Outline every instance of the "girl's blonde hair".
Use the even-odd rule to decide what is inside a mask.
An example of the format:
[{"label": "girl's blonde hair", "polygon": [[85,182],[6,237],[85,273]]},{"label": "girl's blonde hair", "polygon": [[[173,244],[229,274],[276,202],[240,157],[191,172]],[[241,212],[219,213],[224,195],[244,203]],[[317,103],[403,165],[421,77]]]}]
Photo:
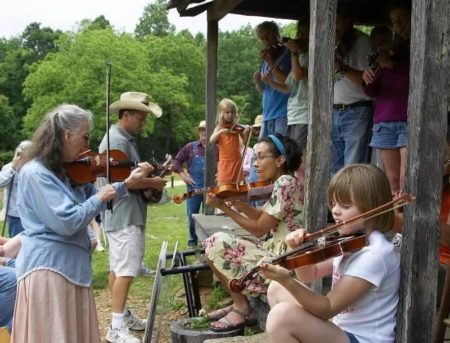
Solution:
[{"label": "girl's blonde hair", "polygon": [[[354,164],[343,168],[333,177],[328,188],[328,204],[331,209],[333,202],[338,202],[342,204],[354,204],[362,213],[392,201],[392,196],[388,179],[383,171],[374,165],[366,164]],[[394,221],[394,211],[389,211],[364,222],[366,226],[386,232],[392,229]]]},{"label": "girl's blonde hair", "polygon": [[223,119],[221,115],[222,108],[223,109],[229,107],[235,108],[234,109],[235,113],[237,113],[237,106],[235,102],[230,99],[226,98],[224,98],[219,102],[218,106],[217,123],[219,125],[223,124]]}]

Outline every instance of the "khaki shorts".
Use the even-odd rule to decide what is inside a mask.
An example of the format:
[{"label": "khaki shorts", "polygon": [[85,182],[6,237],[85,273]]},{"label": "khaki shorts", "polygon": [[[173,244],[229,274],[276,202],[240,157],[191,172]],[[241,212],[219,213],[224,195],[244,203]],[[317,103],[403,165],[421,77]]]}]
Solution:
[{"label": "khaki shorts", "polygon": [[114,271],[115,275],[121,277],[126,276],[137,277],[139,274],[145,251],[145,240],[144,227],[133,225],[127,225],[123,229],[106,233],[109,244],[109,255],[110,271]]}]

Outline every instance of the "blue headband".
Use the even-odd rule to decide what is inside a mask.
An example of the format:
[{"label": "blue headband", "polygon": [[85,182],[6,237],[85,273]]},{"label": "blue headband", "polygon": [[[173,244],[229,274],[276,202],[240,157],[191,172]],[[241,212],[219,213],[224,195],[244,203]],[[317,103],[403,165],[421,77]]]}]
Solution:
[{"label": "blue headband", "polygon": [[268,138],[271,139],[279,153],[285,157],[286,157],[286,151],[281,141],[275,136],[271,134],[272,135],[268,135]]}]

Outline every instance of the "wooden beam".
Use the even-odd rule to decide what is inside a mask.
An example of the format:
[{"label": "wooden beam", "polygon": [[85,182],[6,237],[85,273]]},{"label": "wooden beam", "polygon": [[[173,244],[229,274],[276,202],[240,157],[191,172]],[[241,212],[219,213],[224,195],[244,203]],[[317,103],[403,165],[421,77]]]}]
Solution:
[{"label": "wooden beam", "polygon": [[[216,150],[215,145],[210,144],[209,139],[213,132],[215,127],[216,111],[217,77],[217,70],[218,32],[218,21],[208,20],[207,25],[207,48],[206,71],[206,100],[206,111],[205,115],[206,121],[206,130],[207,140],[205,160],[205,186],[211,186],[215,185],[216,164]],[[214,214],[214,208],[209,207],[205,207],[205,214]]]},{"label": "wooden beam", "polygon": [[450,5],[448,0],[413,0],[412,6],[411,60],[408,111],[407,182],[406,191],[416,196],[416,200],[405,208],[403,236],[401,255],[401,281],[399,310],[397,314],[396,342],[432,342],[435,325],[438,268],[439,218],[442,188],[443,167],[447,125],[447,105],[449,89],[449,59]]},{"label": "wooden beam", "polygon": [[[337,0],[311,0],[310,9],[309,63],[308,72],[309,91],[308,95],[309,103],[309,118],[307,152],[307,162],[305,182],[306,196],[305,201],[305,226],[310,233],[325,227],[327,223],[327,186],[329,182],[329,178],[331,151],[331,125],[333,97],[333,77],[335,24]],[[321,282],[316,282],[311,287],[320,293],[322,286]]]},{"label": "wooden beam", "polygon": [[335,41],[334,37],[337,0],[311,0],[310,16],[309,59],[308,75],[309,89],[309,124],[308,131],[306,181],[305,185],[306,191],[306,198],[305,205],[306,209],[305,222],[308,231],[312,232],[324,227],[327,222],[327,198],[326,189],[329,182],[329,178],[331,151],[331,126],[333,95],[333,79],[334,51]]},{"label": "wooden beam", "polygon": [[231,12],[237,6],[245,0],[215,0],[212,4],[208,9],[207,11],[207,15],[208,21],[211,20],[219,21],[220,20],[227,14]]}]

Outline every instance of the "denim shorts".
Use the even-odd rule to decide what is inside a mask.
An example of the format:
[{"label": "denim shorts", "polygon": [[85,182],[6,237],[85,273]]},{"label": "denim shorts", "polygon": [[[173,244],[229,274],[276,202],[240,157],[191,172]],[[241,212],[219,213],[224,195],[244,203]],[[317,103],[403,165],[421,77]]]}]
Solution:
[{"label": "denim shorts", "polygon": [[372,147],[384,149],[406,147],[407,143],[407,122],[395,121],[393,122],[380,122],[373,125],[372,132],[372,139],[370,145]]},{"label": "denim shorts", "polygon": [[359,343],[358,339],[352,334],[348,332],[344,331],[347,336],[348,336],[349,340],[350,343]]}]

